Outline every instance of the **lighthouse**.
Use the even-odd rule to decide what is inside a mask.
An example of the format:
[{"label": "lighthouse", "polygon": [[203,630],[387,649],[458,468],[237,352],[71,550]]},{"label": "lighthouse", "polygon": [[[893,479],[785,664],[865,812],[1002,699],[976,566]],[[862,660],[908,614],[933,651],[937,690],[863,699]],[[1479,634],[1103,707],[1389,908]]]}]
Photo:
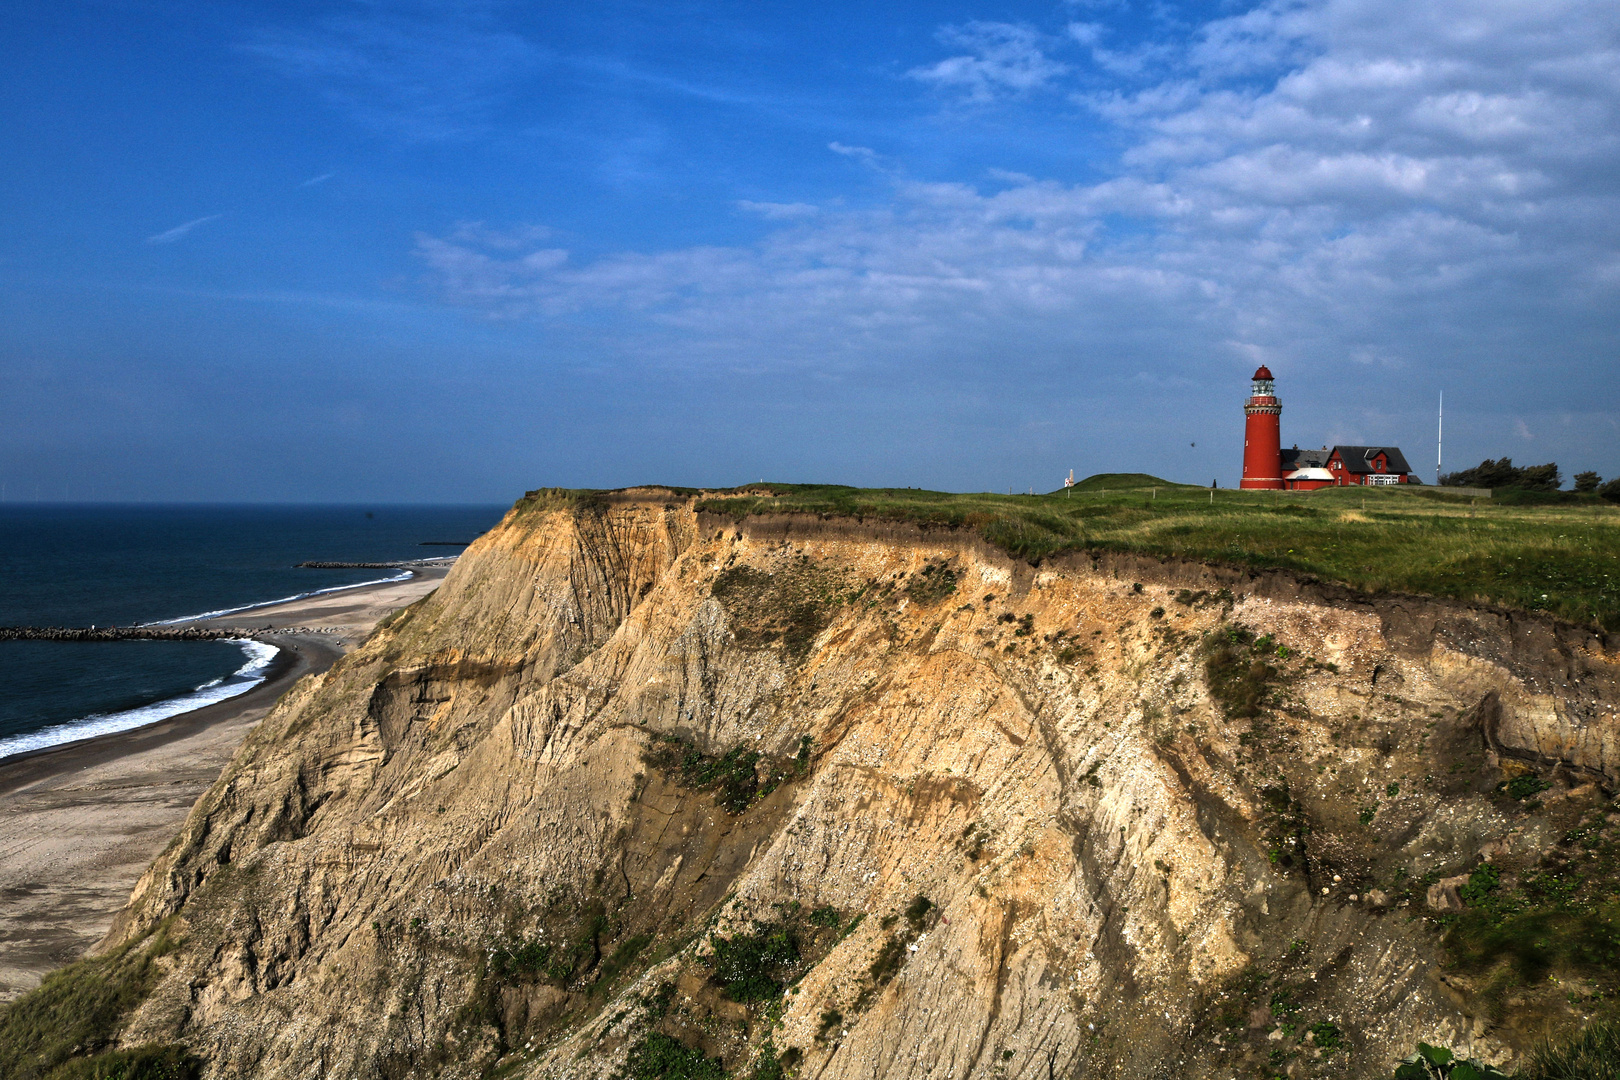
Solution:
[{"label": "lighthouse", "polygon": [[1245,405],[1246,424],[1242,475],[1240,487],[1244,489],[1280,489],[1284,487],[1281,475],[1280,419],[1281,405],[1274,391],[1274,379],[1268,368],[1262,365],[1254,373],[1251,394]]}]

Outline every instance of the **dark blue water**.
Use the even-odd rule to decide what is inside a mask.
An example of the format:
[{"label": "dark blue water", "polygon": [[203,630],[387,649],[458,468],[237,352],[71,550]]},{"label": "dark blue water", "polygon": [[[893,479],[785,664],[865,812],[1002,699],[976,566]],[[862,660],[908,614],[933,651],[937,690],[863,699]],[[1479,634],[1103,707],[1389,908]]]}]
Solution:
[{"label": "dark blue water", "polygon": [[[315,507],[215,506],[92,506],[0,504],[0,625],[112,625],[164,621],[266,603],[315,591],[395,576],[390,570],[316,570],[295,568],[302,561],[386,561],[458,554],[461,548],[422,546],[424,541],[470,541],[499,521],[505,506]],[[273,650],[251,642],[128,642],[104,643],[0,642],[0,756],[114,729],[123,729],[239,692],[258,682]]]}]

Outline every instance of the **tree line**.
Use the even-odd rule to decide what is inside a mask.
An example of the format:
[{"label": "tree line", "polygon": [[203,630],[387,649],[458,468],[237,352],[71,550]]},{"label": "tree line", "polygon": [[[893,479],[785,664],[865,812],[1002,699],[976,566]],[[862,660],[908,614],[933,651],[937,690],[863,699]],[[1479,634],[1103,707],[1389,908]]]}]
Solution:
[{"label": "tree line", "polygon": [[[1509,456],[1497,460],[1485,459],[1477,467],[1441,475],[1439,485],[1496,489],[1509,488],[1531,491],[1555,492],[1562,488],[1563,479],[1556,463],[1516,467]],[[1596,494],[1609,501],[1620,502],[1620,478],[1612,479],[1605,483],[1596,471],[1585,471],[1573,475],[1573,490],[1579,494]]]}]

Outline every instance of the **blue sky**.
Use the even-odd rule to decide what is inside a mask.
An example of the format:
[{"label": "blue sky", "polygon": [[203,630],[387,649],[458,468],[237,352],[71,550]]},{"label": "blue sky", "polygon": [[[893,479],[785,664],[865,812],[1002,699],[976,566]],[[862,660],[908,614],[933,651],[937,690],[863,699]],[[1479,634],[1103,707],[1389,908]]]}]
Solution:
[{"label": "blue sky", "polygon": [[0,8],[0,495],[10,499],[501,501],[535,485],[730,484],[763,478],[970,490],[1055,487],[1066,472],[1149,471],[1178,480],[1236,482],[1245,378],[1262,361],[1278,374],[1285,443],[1396,443],[1432,479],[1435,397],[1446,391],[1448,468],[1498,456],[1620,475],[1620,12],[1610,0],[1311,0],[1181,4],[1118,0],[1005,4],[336,2],[64,2]]}]

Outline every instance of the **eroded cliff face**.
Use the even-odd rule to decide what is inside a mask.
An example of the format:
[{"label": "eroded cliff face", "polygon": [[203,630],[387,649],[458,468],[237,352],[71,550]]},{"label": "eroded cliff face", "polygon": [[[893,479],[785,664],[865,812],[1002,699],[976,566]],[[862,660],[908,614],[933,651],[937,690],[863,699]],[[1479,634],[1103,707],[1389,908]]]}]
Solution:
[{"label": "eroded cliff face", "polygon": [[[397,617],[330,673],[300,685],[258,729],[141,883],[109,942],[136,940],[162,922],[182,941],[122,1041],[186,1042],[217,1077],[658,1076],[711,1057],[736,1074],[906,1078],[1091,1076],[1380,1075],[1419,1038],[1508,1059],[1562,999],[1518,997],[1518,1012],[1439,969],[1422,876],[1542,851],[1571,817],[1598,805],[1619,767],[1615,658],[1595,639],[1540,623],[1416,600],[1373,600],[1207,568],[1085,556],[1031,568],[957,533],[839,521],[702,519],[676,496],[645,490],[586,506],[531,498],[467,552],[439,592]],[[1535,814],[1495,790],[1500,780],[1533,767],[1554,781]]]}]

